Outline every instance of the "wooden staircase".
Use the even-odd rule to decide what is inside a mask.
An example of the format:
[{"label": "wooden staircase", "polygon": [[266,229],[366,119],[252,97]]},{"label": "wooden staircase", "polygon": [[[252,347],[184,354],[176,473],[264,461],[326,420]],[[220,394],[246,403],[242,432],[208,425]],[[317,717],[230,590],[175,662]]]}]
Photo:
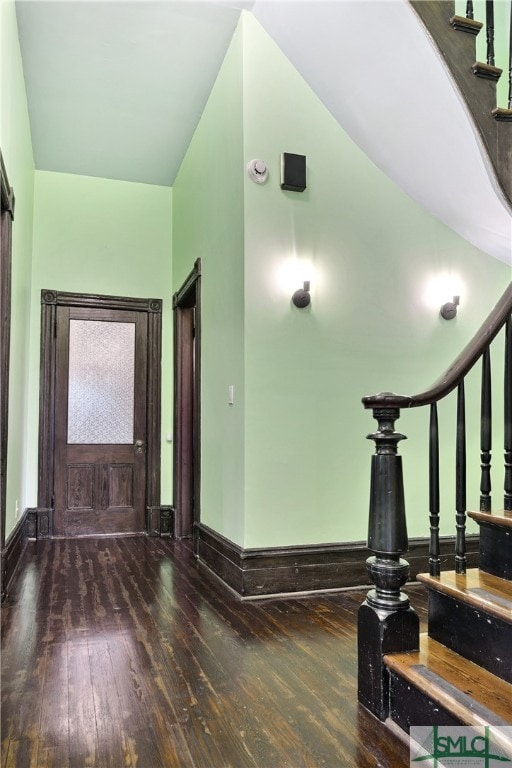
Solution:
[{"label": "wooden staircase", "polygon": [[[367,437],[375,441],[376,451],[372,459],[368,548],[374,555],[367,560],[368,573],[374,585],[358,612],[358,697],[361,704],[396,730],[409,735],[413,726],[429,726],[435,734],[440,726],[509,727],[495,734],[504,760],[512,762],[512,282],[480,329],[450,367],[431,387],[413,396],[381,393],[363,398],[364,407],[372,410],[379,429]],[[395,422],[412,407],[430,407],[429,444],[429,516],[430,526],[429,573],[415,577],[428,589],[428,632],[420,636],[419,619],[402,588],[409,577],[409,565],[402,557],[408,548],[402,465],[397,446],[406,436],[395,430]],[[439,527],[440,510],[438,403],[456,390],[455,508],[454,571],[441,571]],[[466,432],[464,379],[477,362],[481,362],[480,463],[480,511],[466,511]],[[504,338],[504,373],[502,394],[504,426],[504,465],[492,468],[492,402],[490,346],[499,336],[498,350]],[[480,528],[478,568],[467,569],[465,528],[467,516],[477,522]],[[491,477],[503,476],[503,511],[492,513]]]},{"label": "wooden staircase", "polygon": [[[438,577],[420,573],[417,579],[427,587],[429,595],[428,633],[420,636],[419,651],[385,654],[384,661],[389,673],[390,719],[406,732],[414,725],[461,725],[476,726],[487,725],[512,726],[512,573],[510,569],[512,522],[512,513],[493,514],[476,512],[468,514],[489,530],[480,543],[480,568],[470,570],[465,574],[458,574],[454,571],[444,572]],[[512,760],[512,740],[506,746]]]},{"label": "wooden staircase", "polygon": [[[368,548],[373,554],[366,563],[373,586],[358,613],[358,701],[391,727],[409,735],[413,726],[429,726],[435,734],[440,726],[510,727],[492,735],[499,740],[501,760],[512,763],[512,287],[511,283],[489,317],[449,369],[429,389],[412,396],[384,392],[363,398],[364,408],[371,409],[379,427],[369,436],[377,447],[372,462]],[[496,83],[503,71],[494,65],[493,10],[491,1],[486,3],[487,29],[487,62],[477,62],[475,40],[483,25],[472,18],[473,4],[467,1],[467,17],[456,16],[453,0],[410,0],[445,61],[476,128],[489,171],[509,208],[512,201],[512,52],[509,57],[509,98],[507,106],[496,104]],[[395,423],[409,408],[430,407],[429,442],[429,516],[430,528],[429,573],[416,576],[427,587],[429,600],[427,633],[419,635],[419,619],[402,589],[409,576],[409,565],[402,557],[408,549],[402,465],[397,446],[406,437],[395,429]],[[441,572],[439,529],[440,511],[438,403],[456,390],[455,510],[454,571]],[[492,467],[492,401],[490,345],[503,328],[505,340],[504,392],[504,512],[491,513],[491,478],[498,470]],[[482,366],[480,437],[480,511],[466,511],[466,454],[465,377],[478,361]],[[467,570],[466,541],[466,515],[479,524],[479,568]]]}]

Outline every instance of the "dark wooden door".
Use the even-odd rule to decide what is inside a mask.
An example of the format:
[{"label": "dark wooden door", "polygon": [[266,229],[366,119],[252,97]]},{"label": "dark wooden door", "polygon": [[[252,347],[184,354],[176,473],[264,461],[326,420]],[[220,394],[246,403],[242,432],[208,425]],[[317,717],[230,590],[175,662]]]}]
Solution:
[{"label": "dark wooden door", "polygon": [[73,536],[139,532],[145,529],[147,366],[147,344],[148,324],[147,313],[117,309],[59,306],[56,315],[54,519],[54,536]]}]

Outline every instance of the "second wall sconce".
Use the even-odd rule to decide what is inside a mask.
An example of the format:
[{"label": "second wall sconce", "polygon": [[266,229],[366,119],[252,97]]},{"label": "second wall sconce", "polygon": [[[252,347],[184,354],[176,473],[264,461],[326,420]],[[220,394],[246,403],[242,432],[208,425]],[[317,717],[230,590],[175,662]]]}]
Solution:
[{"label": "second wall sconce", "polygon": [[441,306],[440,313],[443,318],[447,320],[453,319],[457,314],[457,308],[460,302],[460,296],[454,296],[452,302],[447,302]]},{"label": "second wall sconce", "polygon": [[310,281],[304,281],[303,288],[296,290],[292,296],[292,302],[296,307],[300,308],[304,308],[308,306],[311,302],[310,287]]}]

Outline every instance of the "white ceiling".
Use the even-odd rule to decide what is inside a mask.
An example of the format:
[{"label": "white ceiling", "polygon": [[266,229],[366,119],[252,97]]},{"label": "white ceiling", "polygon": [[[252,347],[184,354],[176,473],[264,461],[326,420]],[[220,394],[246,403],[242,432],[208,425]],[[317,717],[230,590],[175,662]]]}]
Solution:
[{"label": "white ceiling", "polygon": [[242,0],[229,3],[149,0],[130,1],[118,0],[60,0],[20,0],[16,5],[36,168],[41,169],[164,185],[172,185],[218,72],[243,8],[251,4]]},{"label": "white ceiling", "polygon": [[16,0],[17,13],[36,167],[41,169],[164,185],[172,185],[218,72],[242,9],[250,9],[349,135],[384,172],[430,212],[476,246],[507,263],[512,263],[510,211],[500,196],[462,102],[434,48],[406,0],[253,0],[228,2],[185,0]]}]

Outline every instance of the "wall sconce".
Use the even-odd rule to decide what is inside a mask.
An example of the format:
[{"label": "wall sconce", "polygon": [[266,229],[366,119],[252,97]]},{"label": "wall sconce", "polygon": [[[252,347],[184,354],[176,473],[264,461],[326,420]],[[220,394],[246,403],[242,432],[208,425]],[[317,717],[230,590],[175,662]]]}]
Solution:
[{"label": "wall sconce", "polygon": [[453,319],[457,314],[457,308],[460,302],[460,296],[454,296],[452,302],[447,302],[441,306],[440,313],[443,318],[447,320]]},{"label": "wall sconce", "polygon": [[300,308],[304,308],[308,306],[311,302],[310,289],[310,281],[304,281],[303,288],[296,290],[292,296],[292,302],[296,307]]}]

